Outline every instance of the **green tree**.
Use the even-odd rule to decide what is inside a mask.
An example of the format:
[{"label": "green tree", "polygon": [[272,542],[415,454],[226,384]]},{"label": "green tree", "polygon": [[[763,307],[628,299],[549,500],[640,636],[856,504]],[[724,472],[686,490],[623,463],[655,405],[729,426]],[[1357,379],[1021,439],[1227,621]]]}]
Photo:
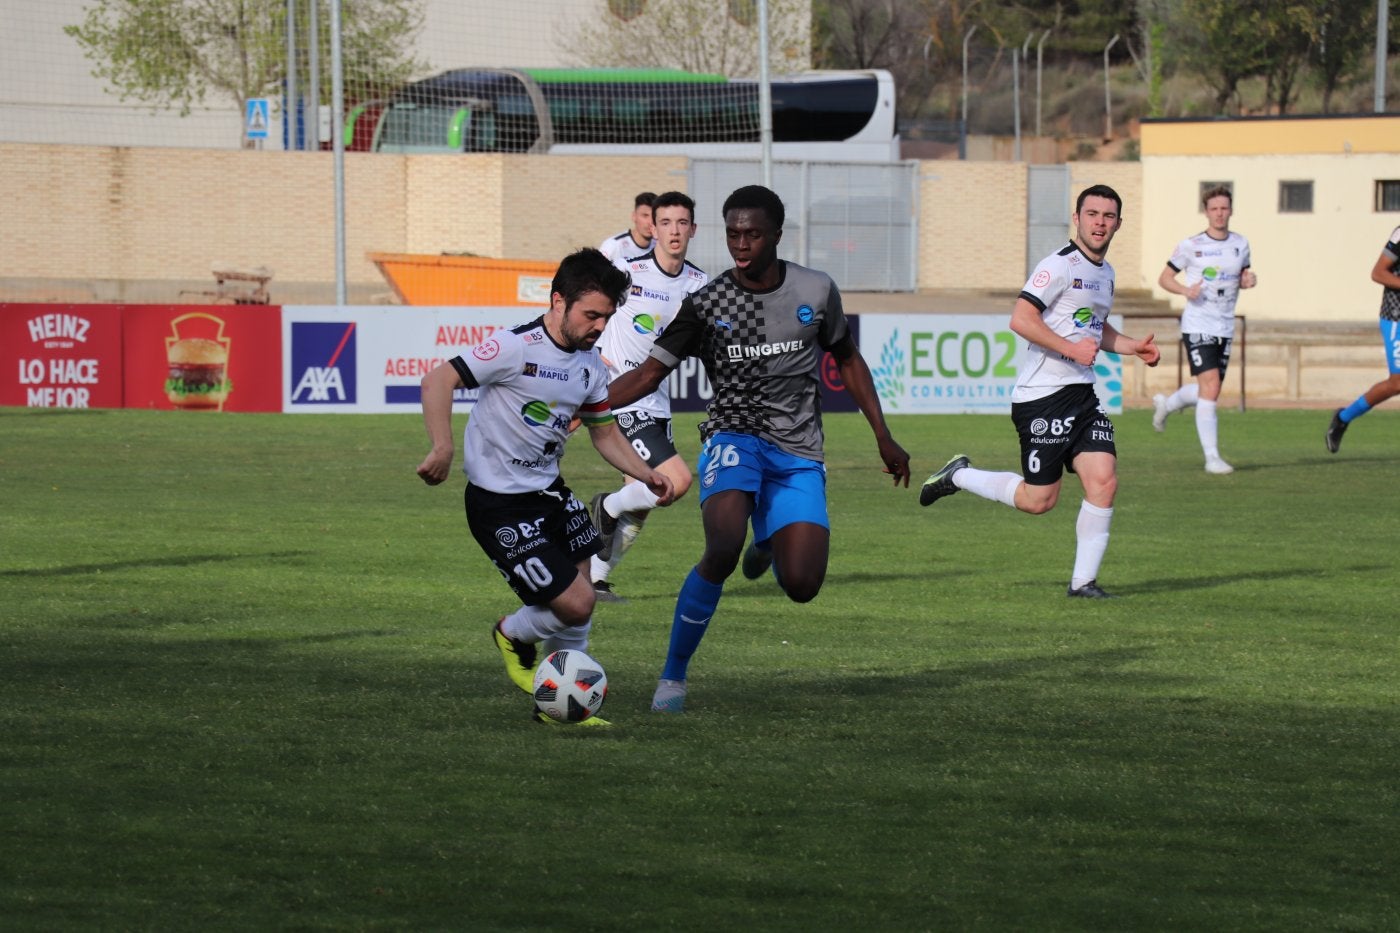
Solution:
[{"label": "green tree", "polygon": [[1269,46],[1271,31],[1268,24],[1268,11],[1274,4],[1267,0],[1182,0],[1181,17],[1191,28],[1176,31],[1183,44],[1183,63],[1194,71],[1215,91],[1215,113],[1225,114],[1232,104],[1239,110],[1238,91],[1240,82],[1247,78],[1267,73],[1271,62]]},{"label": "green tree", "polygon": [[1359,64],[1366,59],[1371,48],[1376,26],[1376,6],[1373,0],[1314,0],[1309,6],[1308,30],[1312,40],[1312,77],[1322,89],[1321,107],[1324,113],[1331,112],[1333,94],[1356,76]]},{"label": "green tree", "polygon": [[[178,109],[183,116],[212,94],[235,102],[231,111],[241,123],[247,99],[280,94],[286,75],[286,0],[96,0],[81,23],[64,27],[94,64],[93,74],[124,100],[138,100],[156,109]],[[346,96],[353,101],[375,96],[411,77],[424,66],[410,54],[411,43],[422,23],[421,0],[344,0],[342,10],[342,52]],[[321,13],[321,89],[330,94],[329,14]],[[307,36],[306,4],[302,2],[298,35]]]}]

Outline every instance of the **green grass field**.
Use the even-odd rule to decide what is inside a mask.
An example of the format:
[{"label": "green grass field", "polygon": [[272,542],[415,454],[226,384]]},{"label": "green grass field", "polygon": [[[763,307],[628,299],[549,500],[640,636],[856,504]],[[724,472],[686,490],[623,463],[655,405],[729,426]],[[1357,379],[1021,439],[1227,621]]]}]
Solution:
[{"label": "green grass field", "polygon": [[[1099,580],[1122,599],[1100,603],[1065,599],[1079,494],[1072,478],[1056,511],[1033,518],[965,493],[920,510],[915,489],[891,490],[859,415],[827,418],[833,555],[824,593],[804,607],[786,601],[771,581],[732,580],[691,672],[687,716],[657,717],[646,710],[665,649],[675,591],[702,548],[695,494],[657,514],[613,580],[631,602],[598,607],[593,650],[610,673],[607,732],[530,724],[527,699],[507,682],[488,630],[516,601],[465,531],[460,479],[430,490],[413,475],[427,443],[419,418],[0,410],[0,914],[7,929],[758,930],[1392,930],[1400,928],[1400,642],[1397,636],[1395,486],[1400,414],[1382,409],[1352,426],[1340,456],[1323,451],[1326,411],[1222,411],[1222,447],[1236,474],[1206,476],[1189,415],[1158,436],[1141,410],[1117,417],[1121,477],[1111,545]],[[1006,417],[903,416],[891,419],[921,478],[959,451],[988,468],[1015,469],[1015,435]],[[580,438],[563,469],[584,500],[615,479]],[[697,445],[689,416],[676,433],[691,462]]]}]

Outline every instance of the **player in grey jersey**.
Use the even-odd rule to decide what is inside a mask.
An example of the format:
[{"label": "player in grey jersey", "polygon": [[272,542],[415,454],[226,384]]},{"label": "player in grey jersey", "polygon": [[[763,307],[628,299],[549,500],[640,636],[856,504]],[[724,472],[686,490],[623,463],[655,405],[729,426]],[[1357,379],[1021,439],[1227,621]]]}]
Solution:
[{"label": "player in grey jersey", "polygon": [[493,638],[514,684],[530,693],[541,641],[547,652],[567,647],[586,651],[595,596],[588,574],[588,563],[600,543],[585,508],[564,483],[559,466],[572,419],[577,415],[588,428],[591,442],[609,464],[647,484],[663,504],[671,501],[671,481],[638,457],[616,426],[608,402],[606,369],[592,349],[627,292],[628,277],[596,250],[582,249],[563,260],[553,280],[550,307],[540,319],[492,338],[432,370],[422,381],[423,416],[432,448],[416,471],[431,486],[447,479],[455,453],[451,422],[454,391],[465,386],[481,392],[464,433],[465,507],[470,532],[524,605],[495,624]]},{"label": "player in grey jersey", "polygon": [[1013,308],[1010,328],[1027,342],[1013,391],[1012,418],[1020,437],[1023,474],[974,469],[965,455],[956,456],[924,482],[919,497],[923,507],[962,489],[1033,515],[1048,512],[1057,504],[1064,470],[1078,474],[1085,493],[1076,525],[1076,555],[1067,594],[1071,597],[1102,599],[1111,596],[1097,584],[1097,572],[1106,551],[1117,486],[1114,426],[1101,408],[1093,389],[1093,364],[1100,350],[1138,357],[1151,367],[1161,358],[1151,334],[1139,340],[1122,335],[1107,321],[1114,295],[1114,272],[1104,257],[1121,221],[1121,197],[1111,188],[1097,184],[1080,193],[1073,217],[1074,236],[1069,245],[1039,262]]},{"label": "player in grey jersey", "polygon": [[1383,287],[1380,315],[1380,334],[1384,344],[1389,375],[1372,386],[1345,408],[1336,410],[1325,434],[1325,443],[1329,452],[1336,454],[1339,450],[1344,433],[1351,422],[1383,402],[1400,393],[1400,227],[1395,227],[1372,268],[1371,280]]},{"label": "player in grey jersey", "polygon": [[[667,658],[651,705],[654,712],[683,712],[688,664],[718,607],[724,584],[744,556],[744,576],[755,579],[771,566],[782,590],[795,602],[808,602],[820,592],[830,555],[817,366],[826,350],[836,359],[844,383],[875,433],[880,459],[897,484],[909,485],[909,456],[890,436],[868,366],[852,339],[836,287],[828,275],[777,258],[785,212],[779,196],[763,186],[747,186],[732,193],[723,206],[726,242],[735,266],[689,297],[644,364],[611,383],[611,403],[623,406],[651,392],[688,355],[701,359],[715,393],[700,429],[705,444],[697,468],[706,549],[678,593]],[[750,520],[754,539],[747,553],[743,545]]]}]

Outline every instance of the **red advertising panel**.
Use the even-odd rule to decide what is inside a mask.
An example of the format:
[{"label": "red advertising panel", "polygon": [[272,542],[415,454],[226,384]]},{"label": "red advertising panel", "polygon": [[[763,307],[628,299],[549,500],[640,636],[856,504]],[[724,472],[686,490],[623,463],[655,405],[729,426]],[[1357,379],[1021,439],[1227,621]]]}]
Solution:
[{"label": "red advertising panel", "polygon": [[282,367],[281,308],[273,306],[214,306],[129,305],[124,308],[124,399],[126,407],[210,411],[270,412],[282,410]]},{"label": "red advertising panel", "polygon": [[122,323],[120,307],[109,305],[0,304],[0,405],[63,408],[116,408],[122,406]]}]

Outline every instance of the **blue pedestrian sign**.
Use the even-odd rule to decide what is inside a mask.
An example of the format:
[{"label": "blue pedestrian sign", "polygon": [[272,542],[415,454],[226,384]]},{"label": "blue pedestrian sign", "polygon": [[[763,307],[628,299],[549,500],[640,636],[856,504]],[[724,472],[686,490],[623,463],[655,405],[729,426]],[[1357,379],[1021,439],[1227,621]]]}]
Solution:
[{"label": "blue pedestrian sign", "polygon": [[267,139],[269,135],[270,115],[269,98],[252,98],[247,101],[245,121],[246,137],[251,140]]}]

